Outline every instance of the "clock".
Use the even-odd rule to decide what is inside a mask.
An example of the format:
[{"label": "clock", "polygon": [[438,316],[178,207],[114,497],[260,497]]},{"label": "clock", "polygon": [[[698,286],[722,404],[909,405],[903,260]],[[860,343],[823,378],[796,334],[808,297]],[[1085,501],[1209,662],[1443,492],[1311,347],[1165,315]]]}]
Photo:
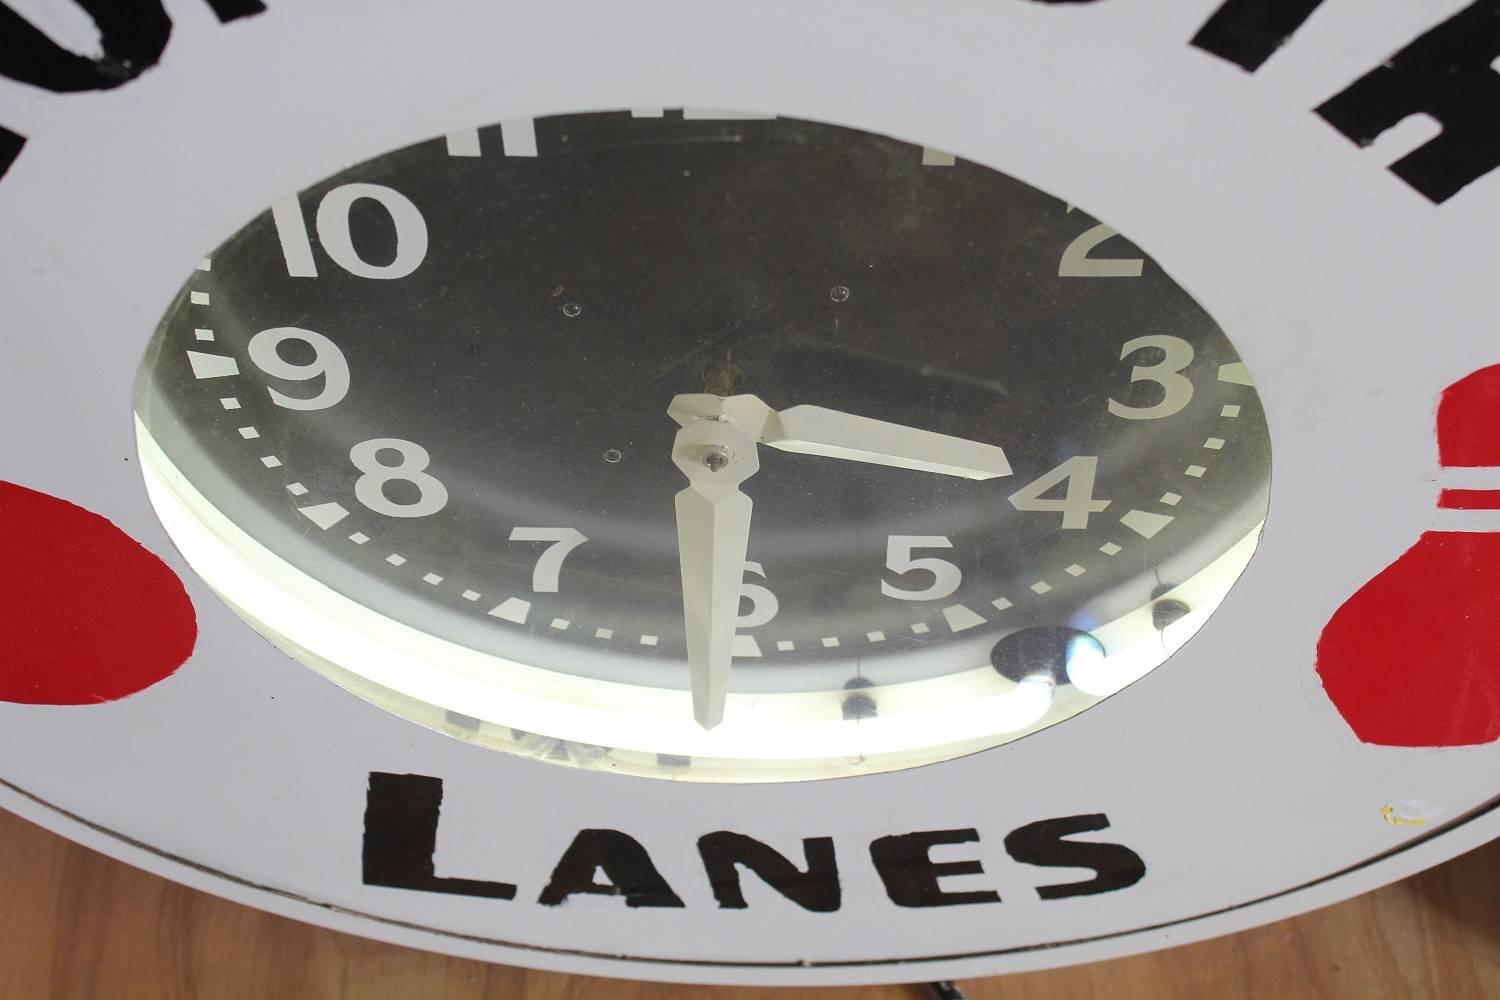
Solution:
[{"label": "clock", "polygon": [[[1270,442],[1251,376],[1221,329],[1167,274],[1103,223],[997,171],[863,131],[770,116],[651,109],[548,117],[424,142],[362,164],[271,207],[208,255],[179,293],[148,348],[135,395],[143,466],[157,511],[190,562],[249,621],[299,658],[380,704],[468,740],[583,767],[701,780],[767,780],[865,773],[940,760],[995,745],[1078,714],[1167,659],[1223,599],[1253,550],[1267,506]],[[767,420],[753,391],[794,404],[744,492],[755,512],[731,575],[727,717],[707,732],[689,708],[695,621],[709,584],[689,576],[699,540],[674,498],[685,484],[674,458],[710,479],[734,474],[733,447],[677,442],[717,427],[732,435]]]},{"label": "clock", "polygon": [[965,977],[1100,959],[1224,933],[1326,904],[1430,866],[1495,836],[1496,691],[1487,635],[1500,616],[1495,421],[1500,391],[1487,279],[1500,180],[1492,168],[1490,3],[1301,5],[1296,16],[1256,0],[1180,3],[757,4],[752,11],[657,4],[256,5],[135,0],[126,26],[69,8],[0,45],[0,281],[5,290],[0,537],[8,584],[0,614],[0,805],[95,848],[196,887],[294,917],[409,945],[545,969],[690,982],[823,984]]}]

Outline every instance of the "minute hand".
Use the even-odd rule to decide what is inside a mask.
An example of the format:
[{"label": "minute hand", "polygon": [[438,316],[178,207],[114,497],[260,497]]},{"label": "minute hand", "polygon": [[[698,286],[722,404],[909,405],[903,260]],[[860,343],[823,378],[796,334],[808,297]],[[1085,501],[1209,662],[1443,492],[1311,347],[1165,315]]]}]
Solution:
[{"label": "minute hand", "polygon": [[761,443],[782,450],[983,480],[1010,475],[1011,469],[1001,447],[811,405],[802,405],[771,412],[760,435]]},{"label": "minute hand", "polygon": [[[687,423],[674,439],[673,460],[690,482],[675,498],[686,641],[695,719],[707,730],[719,725],[724,711],[752,512],[752,501],[740,491],[740,485],[759,469],[755,442],[729,422],[702,419]],[[704,461],[711,455],[718,461]]]}]

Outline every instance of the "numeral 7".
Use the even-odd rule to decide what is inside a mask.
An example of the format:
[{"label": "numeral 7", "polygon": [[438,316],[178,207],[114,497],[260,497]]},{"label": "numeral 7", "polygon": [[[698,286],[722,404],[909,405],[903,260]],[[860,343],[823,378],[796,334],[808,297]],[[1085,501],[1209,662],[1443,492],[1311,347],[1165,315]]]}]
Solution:
[{"label": "numeral 7", "polygon": [[588,539],[574,528],[515,527],[508,538],[513,541],[543,541],[553,543],[543,551],[534,568],[532,580],[532,591],[538,593],[558,593],[560,573],[563,563],[569,553]]}]

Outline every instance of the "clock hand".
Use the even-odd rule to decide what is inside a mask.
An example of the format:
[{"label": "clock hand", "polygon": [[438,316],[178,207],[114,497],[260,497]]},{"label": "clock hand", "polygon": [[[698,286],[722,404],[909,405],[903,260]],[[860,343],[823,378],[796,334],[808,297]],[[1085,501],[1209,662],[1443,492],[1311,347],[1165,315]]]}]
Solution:
[{"label": "clock hand", "polygon": [[1001,447],[811,405],[799,405],[771,414],[759,440],[780,450],[864,462],[981,480],[1010,475],[1011,469]]},{"label": "clock hand", "polygon": [[721,420],[699,419],[689,421],[676,435],[671,458],[690,483],[675,496],[675,504],[686,638],[695,718],[705,730],[717,726],[723,716],[753,504],[739,489],[741,483],[759,469],[756,441],[730,423]]},{"label": "clock hand", "polygon": [[815,406],[797,406],[778,413],[754,395],[721,396],[707,393],[677,395],[667,411],[682,427],[675,438],[671,458],[690,483],[675,499],[685,627],[695,718],[707,730],[722,721],[732,657],[737,613],[753,504],[738,487],[758,470],[758,442],[784,450],[978,479],[1010,475],[1010,466],[999,447]]},{"label": "clock hand", "polygon": [[786,451],[938,473],[979,480],[1008,476],[1012,471],[1001,447],[817,406],[799,405],[777,412],[753,395],[720,396],[708,394],[686,394],[675,397],[667,412],[682,425],[694,420],[729,421],[756,441]]}]

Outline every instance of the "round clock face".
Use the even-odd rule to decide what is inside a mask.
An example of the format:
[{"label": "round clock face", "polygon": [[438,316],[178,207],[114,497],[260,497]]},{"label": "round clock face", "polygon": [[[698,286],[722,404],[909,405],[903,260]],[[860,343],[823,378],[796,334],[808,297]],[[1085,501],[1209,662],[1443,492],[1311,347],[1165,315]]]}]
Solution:
[{"label": "round clock face", "polygon": [[[760,780],[862,773],[949,759],[1070,718],[1163,662],[1214,610],[1251,556],[1266,510],[1271,456],[1265,420],[1247,370],[1215,321],[1138,248],[1067,203],[990,169],[864,131],[784,118],[615,112],[548,117],[417,144],[356,166],[278,203],[215,249],[163,319],[137,380],[139,436],[159,515],[199,571],[249,620],[299,658],[392,710],[471,740],[578,765],[713,780]],[[690,484],[673,461],[680,424],[723,425],[748,404],[780,412],[781,442],[761,431],[757,469],[738,485],[752,510],[727,638],[732,661],[722,723],[706,729],[691,711],[693,603],[704,598],[675,496]],[[942,467],[948,447],[990,457],[987,470]],[[700,418],[667,415],[676,398],[699,401]],[[710,473],[732,456],[696,451]],[[383,650],[352,646],[351,633],[377,638]],[[210,556],[188,525],[217,539]]]}]

